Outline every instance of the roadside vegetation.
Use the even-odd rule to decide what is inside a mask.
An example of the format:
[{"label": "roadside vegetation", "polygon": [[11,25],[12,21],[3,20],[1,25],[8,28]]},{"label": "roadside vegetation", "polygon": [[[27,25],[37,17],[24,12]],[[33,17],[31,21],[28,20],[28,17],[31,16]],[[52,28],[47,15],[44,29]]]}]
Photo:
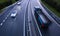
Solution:
[{"label": "roadside vegetation", "polygon": [[0,0],[0,14],[2,11],[2,9],[14,3],[15,2],[19,0]]},{"label": "roadside vegetation", "polygon": [[48,9],[49,9],[59,17],[60,17],[60,0],[40,0],[44,3],[45,7],[46,5]]}]

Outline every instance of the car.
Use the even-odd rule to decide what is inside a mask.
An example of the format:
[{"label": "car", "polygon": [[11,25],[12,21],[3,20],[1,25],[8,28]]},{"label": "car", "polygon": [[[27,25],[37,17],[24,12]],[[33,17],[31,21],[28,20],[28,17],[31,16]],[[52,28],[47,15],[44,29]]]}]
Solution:
[{"label": "car", "polygon": [[16,10],[12,12],[11,15],[12,18],[15,18],[17,14],[17,11]]},{"label": "car", "polygon": [[33,7],[35,8],[34,13],[36,19],[39,26],[42,27],[46,27],[50,24],[50,20],[41,12],[43,12],[41,8],[39,7]]},{"label": "car", "polygon": [[36,10],[40,10],[42,9],[38,6],[35,6],[34,9]]},{"label": "car", "polygon": [[16,3],[19,5],[22,3],[20,2]]}]

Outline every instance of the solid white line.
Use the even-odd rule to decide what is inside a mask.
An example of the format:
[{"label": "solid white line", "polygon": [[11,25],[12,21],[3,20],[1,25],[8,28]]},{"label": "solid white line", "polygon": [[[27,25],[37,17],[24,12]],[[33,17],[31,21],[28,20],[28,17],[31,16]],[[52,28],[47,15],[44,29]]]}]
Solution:
[{"label": "solid white line", "polygon": [[[24,26],[23,30],[24,28],[23,32],[24,30],[23,34],[24,34],[23,36],[25,36],[25,27],[26,26],[25,21],[25,17],[26,11],[25,9],[24,16],[24,25],[23,28]],[[26,3],[26,2],[25,1],[25,3]]]}]

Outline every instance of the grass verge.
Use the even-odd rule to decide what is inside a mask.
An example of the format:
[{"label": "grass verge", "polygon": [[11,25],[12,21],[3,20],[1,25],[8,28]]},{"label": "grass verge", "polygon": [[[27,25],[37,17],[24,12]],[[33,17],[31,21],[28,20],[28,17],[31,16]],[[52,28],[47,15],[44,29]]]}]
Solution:
[{"label": "grass verge", "polygon": [[[6,7],[8,7],[1,3],[4,3],[8,2],[8,0],[0,0],[0,4],[2,4],[4,7],[1,9],[2,6],[0,5],[0,13],[2,13],[4,8]],[[12,0],[12,4],[16,2],[16,0]]]},{"label": "grass verge", "polygon": [[60,17],[60,15],[59,11],[58,11],[54,8],[48,4],[46,2],[42,1],[44,5],[56,15],[59,17]]}]

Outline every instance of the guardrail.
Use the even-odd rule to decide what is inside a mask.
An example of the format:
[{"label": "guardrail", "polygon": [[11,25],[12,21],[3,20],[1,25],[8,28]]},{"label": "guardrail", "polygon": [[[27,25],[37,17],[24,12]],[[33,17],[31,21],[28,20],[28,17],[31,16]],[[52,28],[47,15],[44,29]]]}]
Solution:
[{"label": "guardrail", "polygon": [[60,24],[60,18],[57,16],[50,10],[41,2],[41,4],[51,17],[59,24]]}]

